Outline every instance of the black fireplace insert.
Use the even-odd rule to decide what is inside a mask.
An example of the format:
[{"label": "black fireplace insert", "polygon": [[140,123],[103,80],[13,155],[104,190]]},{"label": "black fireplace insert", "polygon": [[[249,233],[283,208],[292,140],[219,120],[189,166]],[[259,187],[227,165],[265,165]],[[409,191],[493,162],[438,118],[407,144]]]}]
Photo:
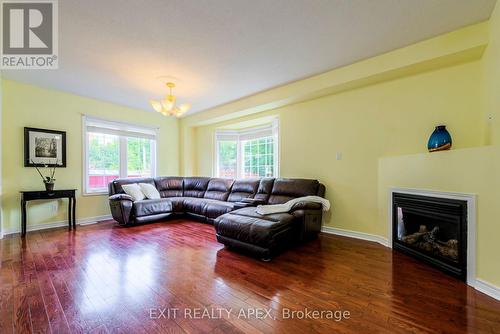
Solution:
[{"label": "black fireplace insert", "polygon": [[466,282],[467,254],[467,201],[444,198],[401,193],[393,192],[393,236],[393,249],[397,250],[427,263],[445,272]]}]

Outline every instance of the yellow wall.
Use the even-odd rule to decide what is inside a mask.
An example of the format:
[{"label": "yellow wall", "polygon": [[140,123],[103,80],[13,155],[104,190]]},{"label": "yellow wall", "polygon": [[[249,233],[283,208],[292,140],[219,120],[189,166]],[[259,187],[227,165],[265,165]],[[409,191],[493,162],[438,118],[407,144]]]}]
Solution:
[{"label": "yellow wall", "polygon": [[[376,234],[383,232],[377,221],[377,165],[379,157],[425,152],[427,140],[435,125],[445,123],[453,135],[455,148],[480,146],[482,137],[481,116],[477,109],[481,94],[479,88],[480,62],[464,64],[366,87],[277,109],[245,118],[240,118],[232,122],[274,114],[279,116],[281,152],[280,156],[281,176],[317,178],[326,185],[327,196],[333,203],[332,215],[325,218],[325,225]],[[228,122],[195,128],[195,141],[197,150],[194,174],[211,176],[214,156],[213,143],[214,132],[217,127],[232,123]],[[336,152],[342,152],[342,160],[336,161]]]},{"label": "yellow wall", "polygon": [[[3,181],[1,176],[2,174],[2,151],[3,145],[0,145],[0,239],[3,235],[3,226],[2,222],[3,216],[2,203],[3,191],[2,184],[3,186]],[[2,133],[2,95],[3,91],[2,86],[2,75],[0,70],[0,143],[4,143],[1,141]]]},{"label": "yellow wall", "polygon": [[[155,113],[150,113],[57,91],[44,89],[8,80],[3,80],[2,164],[3,170],[2,174],[4,195],[3,200],[3,219],[4,232],[19,230],[20,223],[19,208],[19,190],[42,190],[43,185],[35,169],[23,167],[23,127],[32,127],[62,130],[67,132],[67,168],[59,168],[56,173],[56,188],[78,188],[77,207],[77,219],[109,215],[107,196],[81,196],[83,178],[82,153],[82,115],[86,114],[108,119],[160,127],[158,145],[158,175],[178,175],[178,121],[174,118],[167,118]],[[33,202],[29,204],[28,222],[30,225],[51,223],[66,220],[66,200],[43,202]]]},{"label": "yellow wall", "polygon": [[489,22],[489,30],[490,34],[488,47],[487,47],[483,57],[484,92],[485,96],[484,115],[485,119],[491,115],[492,119],[488,125],[488,131],[486,132],[485,141],[487,143],[500,144],[500,2],[498,2]]},{"label": "yellow wall", "polygon": [[[200,127],[225,121],[235,121],[239,118],[297,103],[356,89],[397,79],[454,65],[472,62],[481,58],[489,40],[489,22],[483,22],[396,50],[343,67],[339,68],[302,80],[278,87],[213,108],[181,119],[180,126],[181,135],[180,168],[181,173],[188,175],[194,173],[198,154],[204,154],[203,150],[197,148],[196,140],[192,138],[192,132],[196,132]],[[481,123],[481,131],[485,130],[485,122]]]}]

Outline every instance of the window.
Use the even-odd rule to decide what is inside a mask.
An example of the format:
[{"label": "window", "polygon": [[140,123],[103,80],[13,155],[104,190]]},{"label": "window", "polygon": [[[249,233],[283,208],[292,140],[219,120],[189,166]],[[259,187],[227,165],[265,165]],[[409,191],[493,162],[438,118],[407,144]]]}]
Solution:
[{"label": "window", "polygon": [[151,160],[152,152],[152,148],[153,144],[151,139],[143,138],[135,138],[127,138],[127,177],[145,177],[152,176],[151,168],[152,158]]},{"label": "window", "polygon": [[105,134],[88,132],[88,184],[88,190],[95,191],[106,189],[108,183],[112,180],[119,177],[120,154],[119,143],[119,137],[114,135],[109,135]]},{"label": "window", "polygon": [[145,177],[154,176],[156,171],[156,129],[143,127],[122,123],[101,120],[84,116],[84,169],[84,189],[86,194],[98,194],[107,192],[108,183],[117,177]]},{"label": "window", "polygon": [[242,177],[270,177],[274,176],[274,137],[272,136],[255,139],[242,141],[242,151],[243,173]]},{"label": "window", "polygon": [[274,177],[278,176],[278,129],[277,120],[273,124],[263,127],[238,131],[216,131],[216,140],[215,175],[219,177],[238,178],[265,177]]},{"label": "window", "polygon": [[219,153],[219,162],[218,175],[219,177],[236,178],[237,166],[237,153],[238,141],[234,140],[222,140],[217,143],[218,148],[217,149]]}]

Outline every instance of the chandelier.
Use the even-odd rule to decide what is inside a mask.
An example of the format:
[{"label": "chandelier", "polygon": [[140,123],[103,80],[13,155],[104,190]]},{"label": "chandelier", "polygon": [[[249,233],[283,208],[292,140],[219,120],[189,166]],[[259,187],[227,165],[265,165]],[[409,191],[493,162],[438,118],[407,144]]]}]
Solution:
[{"label": "chandelier", "polygon": [[189,110],[191,107],[191,103],[184,103],[176,107],[176,97],[172,94],[172,90],[176,85],[172,82],[167,82],[166,85],[169,89],[169,93],[164,99],[160,101],[156,100],[149,100],[154,110],[166,116],[174,116],[179,117]]}]

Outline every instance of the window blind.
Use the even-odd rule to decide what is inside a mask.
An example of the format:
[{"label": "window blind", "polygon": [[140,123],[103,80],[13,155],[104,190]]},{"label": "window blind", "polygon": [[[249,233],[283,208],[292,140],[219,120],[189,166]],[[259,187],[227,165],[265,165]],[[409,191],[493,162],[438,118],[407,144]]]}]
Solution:
[{"label": "window blind", "polygon": [[85,121],[86,131],[94,133],[100,133],[119,136],[130,137],[143,138],[155,140],[157,136],[158,128],[144,126],[105,120],[100,119],[86,116]]}]

